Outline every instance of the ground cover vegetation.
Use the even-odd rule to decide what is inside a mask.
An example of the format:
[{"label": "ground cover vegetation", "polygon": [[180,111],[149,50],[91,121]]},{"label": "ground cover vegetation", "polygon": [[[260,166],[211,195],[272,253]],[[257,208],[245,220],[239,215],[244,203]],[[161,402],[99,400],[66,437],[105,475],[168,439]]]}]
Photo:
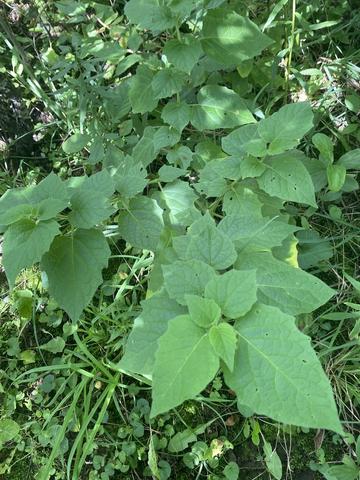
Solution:
[{"label": "ground cover vegetation", "polygon": [[0,155],[1,308],[0,333],[0,479],[186,479],[325,478],[329,480],[355,480],[360,474],[359,391],[360,351],[360,283],[357,263],[359,254],[360,86],[360,6],[357,1],[163,0],[96,1],[75,0],[18,2],[5,0],[0,5]]}]

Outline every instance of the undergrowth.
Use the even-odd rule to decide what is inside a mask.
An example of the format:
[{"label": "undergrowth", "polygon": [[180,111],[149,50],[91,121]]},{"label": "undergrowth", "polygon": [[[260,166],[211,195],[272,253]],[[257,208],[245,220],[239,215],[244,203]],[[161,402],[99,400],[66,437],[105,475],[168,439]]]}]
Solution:
[{"label": "undergrowth", "polygon": [[[360,458],[359,415],[360,328],[359,237],[360,103],[359,34],[360,12],[356,1],[313,0],[243,1],[202,0],[59,1],[5,2],[0,5],[0,173],[2,252],[0,322],[0,478],[16,480],[77,479],[190,479],[229,480],[265,477],[304,479],[351,480],[358,478]],[[274,329],[275,355],[285,349],[293,377],[308,362],[305,381],[297,386],[302,402],[293,402],[292,380],[283,391],[279,381],[259,358],[244,355],[246,342],[255,342],[251,330],[258,321],[263,339]],[[197,338],[207,346],[188,366],[179,368],[179,357]],[[191,275],[197,269],[205,279],[199,288]],[[244,362],[262,367],[250,376]],[[43,232],[29,240],[25,231],[36,232],[40,223]],[[308,335],[316,355],[303,343]],[[287,352],[300,347],[296,357]],[[297,282],[298,292],[288,289]]]}]

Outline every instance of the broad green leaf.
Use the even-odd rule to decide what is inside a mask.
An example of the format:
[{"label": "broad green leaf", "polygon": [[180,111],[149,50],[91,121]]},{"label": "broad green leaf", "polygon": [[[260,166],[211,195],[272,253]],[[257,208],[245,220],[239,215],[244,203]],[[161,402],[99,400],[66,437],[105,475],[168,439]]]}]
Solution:
[{"label": "broad green leaf", "polygon": [[31,190],[30,199],[31,203],[38,203],[44,200],[53,199],[57,199],[63,201],[65,205],[69,198],[69,194],[67,190],[65,182],[62,181],[59,176],[52,172],[40,182]]},{"label": "broad green leaf", "polygon": [[105,169],[89,177],[84,177],[79,185],[71,189],[73,193],[70,200],[71,211],[68,216],[70,223],[74,226],[81,228],[91,228],[109,217],[115,210],[110,204],[108,199],[114,191],[114,182],[110,175]]},{"label": "broad green leaf", "polygon": [[237,345],[237,334],[234,328],[230,324],[226,323],[219,323],[221,324],[212,326],[209,332],[209,336],[210,342],[216,353],[224,362],[229,370],[233,372],[235,354]]},{"label": "broad green leaf", "polygon": [[187,428],[184,431],[178,432],[171,438],[169,442],[168,447],[169,452],[174,453],[178,453],[186,449],[189,445],[189,444],[194,442],[198,439],[196,435],[191,429]]},{"label": "broad green leaf", "polygon": [[162,215],[162,210],[158,205],[156,201],[150,198],[143,196],[138,196],[129,201],[128,211],[120,212],[118,219],[120,231],[123,238],[134,247],[139,248],[155,251],[164,225]]},{"label": "broad green leaf", "polygon": [[258,183],[261,189],[271,196],[277,197],[287,201],[291,201],[308,204],[315,207],[317,206],[315,196],[314,186],[311,177],[306,168],[298,157],[290,152],[287,154],[283,154],[266,160],[266,170],[258,179]]},{"label": "broad green leaf", "polygon": [[31,195],[35,187],[30,185],[29,187],[9,189],[1,196],[0,201],[0,225],[6,225],[12,222],[12,218],[15,218],[15,222],[19,219],[17,213],[23,209],[27,209],[28,208],[23,206],[26,205],[31,204]]},{"label": "broad green leaf", "polygon": [[220,175],[216,168],[217,164],[217,160],[212,160],[205,165],[205,167],[200,170],[199,180],[195,185],[196,190],[202,195],[205,195],[207,198],[212,197],[221,197],[228,189],[228,182],[224,177]]},{"label": "broad green leaf", "polygon": [[225,158],[215,159],[208,162],[205,165],[200,171],[199,179],[195,186],[196,190],[201,194],[205,194],[208,197],[220,197],[229,189],[229,185],[226,179],[237,180],[241,177],[240,168],[240,159],[233,157],[227,157]]},{"label": "broad green leaf", "polygon": [[330,137],[324,134],[320,133],[316,133],[312,138],[312,142],[318,150],[320,152],[321,158],[327,165],[332,164],[334,159],[334,146]]},{"label": "broad green leaf", "polygon": [[0,448],[7,442],[12,440],[18,435],[20,431],[20,427],[18,423],[13,420],[9,418],[4,418],[0,420]]},{"label": "broad green leaf", "polygon": [[106,197],[110,197],[114,193],[115,189],[114,183],[112,178],[108,171],[104,169],[97,173],[85,178],[84,184],[84,188],[91,190],[97,191]]},{"label": "broad green leaf", "polygon": [[49,291],[61,308],[63,308],[73,321],[77,320],[85,307],[91,300],[97,288],[102,281],[102,269],[107,266],[110,252],[107,242],[103,234],[95,229],[91,230],[84,230],[80,229],[75,231],[73,235],[63,236],[59,236],[54,240],[48,253],[43,256],[41,264],[42,269],[46,272],[49,284]]},{"label": "broad green leaf", "polygon": [[310,313],[325,303],[336,293],[318,278],[298,268],[294,268],[288,264],[278,260],[268,253],[258,253],[256,254],[240,256],[235,266],[242,269],[249,268],[253,268],[257,269],[258,300],[263,303],[277,307],[286,313],[297,315],[301,313]]},{"label": "broad green leaf", "polygon": [[198,259],[210,265],[218,270],[223,270],[231,266],[236,261],[236,251],[231,240],[214,226],[207,225],[200,233],[191,237],[187,248],[186,255],[188,259]]},{"label": "broad green leaf", "polygon": [[193,157],[193,153],[190,149],[189,147],[183,146],[178,146],[180,147],[176,147],[172,150],[167,153],[166,157],[169,163],[173,164],[182,168],[186,169],[189,167]]},{"label": "broad green leaf", "polygon": [[187,314],[170,320],[168,329],[159,341],[159,347],[157,351],[153,375],[151,418],[168,411],[189,399],[193,398],[203,390],[214,377],[219,367],[219,360],[212,347],[207,333],[193,322]]},{"label": "broad green leaf", "polygon": [[276,451],[272,449],[271,444],[264,440],[264,445],[265,461],[267,469],[276,480],[281,480],[282,476],[282,463]]},{"label": "broad green leaf", "polygon": [[94,165],[95,165],[103,160],[105,156],[105,151],[102,138],[100,137],[96,137],[93,142],[89,149],[89,156],[87,160],[89,164]]},{"label": "broad green leaf", "polygon": [[153,437],[154,436],[150,435],[150,439],[148,451],[148,465],[153,478],[154,479],[161,480],[160,471],[159,472],[158,461],[158,457],[155,449]]},{"label": "broad green leaf", "polygon": [[195,295],[185,295],[185,299],[189,312],[190,317],[195,323],[201,327],[206,328],[219,321],[221,316],[221,311],[219,307],[214,300],[210,299],[203,298],[199,296]]},{"label": "broad green leaf", "polygon": [[184,176],[187,172],[187,170],[174,167],[172,166],[164,165],[158,170],[159,180],[162,182],[172,182],[181,176]]},{"label": "broad green leaf", "polygon": [[301,139],[313,126],[313,115],[310,103],[306,102],[301,102],[292,104],[286,105],[269,117],[259,122],[258,127],[258,132],[261,138],[269,144],[267,148],[268,155],[276,155],[296,147]]},{"label": "broad green leaf", "polygon": [[246,17],[242,17],[231,9],[221,8],[208,11],[204,21],[201,40],[202,46],[206,54],[218,62],[228,66],[240,64],[245,60],[252,58],[258,55],[273,42],[270,38],[262,33],[256,24]]},{"label": "broad green leaf", "polygon": [[68,189],[71,193],[71,195],[80,189],[83,190],[93,191],[106,197],[110,197],[114,193],[115,189],[113,180],[111,176],[107,170],[102,170],[97,173],[90,176],[72,177],[68,180],[67,185]]},{"label": "broad green leaf", "polygon": [[322,162],[317,159],[304,157],[301,160],[304,165],[308,171],[312,179],[314,186],[315,192],[318,192],[327,186],[327,179],[326,168]]},{"label": "broad green leaf", "polygon": [[310,339],[301,333],[295,326],[295,319],[270,306],[256,305],[246,317],[239,320],[235,326],[238,333],[238,347],[235,359],[234,372],[225,371],[225,380],[228,386],[236,392],[239,401],[247,405],[260,415],[266,415],[275,420],[284,423],[310,428],[322,428],[331,430],[341,433],[342,429],[338,417],[330,384],[313,349],[310,344]]},{"label": "broad green leaf", "polygon": [[123,197],[132,198],[137,194],[142,192],[147,184],[147,178],[146,180],[147,173],[142,163],[136,162],[132,157],[126,156],[113,174],[113,180],[115,185],[116,191],[120,193]]},{"label": "broad green leaf", "polygon": [[350,94],[352,95],[346,95],[345,100],[345,104],[348,109],[356,114],[358,114],[360,111],[360,95],[354,94]]},{"label": "broad green leaf", "polygon": [[299,242],[298,249],[299,254],[298,259],[300,267],[306,270],[313,266],[317,265],[324,260],[329,260],[334,254],[334,249],[331,241],[325,238],[322,238],[315,230],[302,230],[296,235]]},{"label": "broad green leaf", "polygon": [[[119,122],[124,117],[131,111],[131,103],[129,95],[132,82],[132,77],[129,77],[125,80],[124,80],[119,84],[108,89],[102,94],[103,98],[102,103],[102,108],[109,120],[113,124]],[[106,149],[109,150],[109,144]]]},{"label": "broad green leaf", "polygon": [[131,0],[125,4],[125,14],[131,22],[138,25],[143,29],[148,29],[157,33],[175,26],[177,22],[176,16],[174,16],[169,7],[164,4],[159,2],[159,0]]},{"label": "broad green leaf", "polygon": [[33,294],[30,290],[26,289],[22,290],[16,289],[13,296],[14,300],[14,305],[18,314],[23,318],[30,319],[32,318],[34,302]]},{"label": "broad green leaf", "polygon": [[239,478],[240,471],[239,467],[236,462],[230,461],[225,467],[223,472],[226,480],[238,480]]},{"label": "broad green leaf", "polygon": [[214,159],[218,159],[228,157],[222,150],[218,144],[211,140],[207,139],[196,144],[195,149],[195,158],[200,166],[204,166],[209,162]]},{"label": "broad green leaf", "polygon": [[68,199],[49,198],[41,201],[33,206],[37,209],[35,215],[38,220],[49,220],[54,218],[57,214],[61,212],[68,207],[69,201]]},{"label": "broad green leaf", "polygon": [[319,472],[323,475],[326,480],[356,480],[359,475],[359,467],[352,460],[351,463],[336,465],[330,465],[326,463],[318,467]]},{"label": "broad green leaf", "polygon": [[68,216],[69,221],[73,226],[81,228],[90,228],[101,223],[117,210],[109,204],[109,203],[107,198],[100,193],[85,189],[81,189],[75,192],[71,199],[71,211]]},{"label": "broad green leaf", "polygon": [[183,102],[177,103],[179,102],[168,102],[164,107],[161,113],[161,117],[163,121],[174,127],[176,129],[181,132],[188,123],[189,123],[191,115],[191,110],[189,105]]},{"label": "broad green leaf", "polygon": [[171,39],[165,43],[163,51],[167,58],[169,62],[173,64],[178,69],[187,73],[190,73],[202,53],[202,49],[200,41],[190,34],[182,35],[181,39]]},{"label": "broad green leaf", "polygon": [[152,89],[154,93],[156,99],[159,99],[169,97],[181,91],[184,85],[186,79],[186,75],[182,72],[178,71],[173,68],[165,68],[156,73],[152,81]]},{"label": "broad green leaf", "polygon": [[0,199],[0,225],[8,225],[24,218],[31,218],[41,220],[48,220],[52,218],[67,207],[69,199],[69,193],[64,182],[62,182],[58,176],[51,172],[48,176],[36,185],[23,188],[17,188],[8,190]]},{"label": "broad green leaf", "polygon": [[144,375],[152,375],[155,358],[155,353],[158,347],[158,340],[167,330],[169,320],[182,314],[186,313],[186,309],[178,304],[175,300],[171,300],[163,291],[154,295],[149,299],[142,302],[143,309],[141,313],[135,320],[134,325],[126,344],[125,353],[120,362],[120,367],[130,371]]},{"label": "broad green leaf", "polygon": [[347,169],[349,169],[360,170],[360,148],[357,148],[342,155],[338,161],[338,164],[342,165]]},{"label": "broad green leaf", "polygon": [[245,250],[250,251],[269,251],[276,246],[280,246],[285,239],[300,228],[289,224],[284,221],[278,220],[276,217],[270,218],[265,217],[261,218],[255,218],[251,215],[240,215],[232,214],[224,217],[217,227],[228,236],[233,242],[238,252]]},{"label": "broad green leaf", "polygon": [[130,86],[129,97],[133,113],[144,113],[153,111],[157,107],[158,101],[152,87],[152,81],[154,77],[154,73],[145,65],[139,65],[136,71],[136,75],[132,77]]},{"label": "broad green leaf", "polygon": [[172,127],[164,126],[156,129],[154,134],[153,141],[155,152],[159,152],[162,148],[169,147],[173,146],[179,142],[181,135],[177,130]]},{"label": "broad green leaf", "polygon": [[228,192],[225,193],[223,201],[223,208],[224,212],[228,215],[232,214],[245,215],[251,215],[253,218],[258,217],[262,217],[262,213],[261,210],[263,205],[258,196],[253,190],[242,183],[237,183],[230,188]]},{"label": "broad green leaf", "polygon": [[328,165],[327,170],[327,175],[329,190],[333,192],[337,192],[340,191],[343,186],[345,182],[346,176],[346,168],[341,164],[336,164],[334,165]]},{"label": "broad green leaf", "polygon": [[31,350],[24,350],[19,354],[19,358],[24,364],[25,365],[36,363],[36,355],[35,351]]},{"label": "broad green leaf", "polygon": [[222,147],[224,151],[230,155],[239,156],[241,157],[247,154],[257,157],[264,157],[267,153],[266,141],[259,136],[257,124],[249,124],[241,127],[233,131],[228,135],[222,138]]},{"label": "broad green leaf", "polygon": [[32,217],[36,217],[38,212],[38,208],[32,204],[21,204],[10,208],[1,212],[0,213],[0,225],[6,226],[19,221],[25,218],[29,219]]},{"label": "broad green leaf", "polygon": [[62,145],[62,147],[63,151],[67,154],[71,154],[76,153],[82,150],[89,142],[91,138],[88,134],[77,132],[69,137]]},{"label": "broad green leaf", "polygon": [[[118,64],[115,73],[115,75],[119,75],[119,76],[126,72],[127,70],[137,63],[141,61],[141,56],[137,54],[130,54],[123,58]],[[138,38],[136,34],[133,38]]]},{"label": "broad green leaf", "polygon": [[343,272],[344,277],[348,280],[358,294],[360,294],[360,281],[357,280],[345,272]]},{"label": "broad green leaf", "polygon": [[215,277],[208,282],[205,289],[205,296],[214,300],[220,307],[224,315],[229,318],[234,319],[242,316],[248,312],[257,300],[257,295],[256,274],[255,270],[235,270],[233,269],[223,274]]},{"label": "broad green leaf", "polygon": [[240,165],[240,169],[241,177],[245,179],[246,178],[255,178],[260,176],[265,172],[266,168],[266,167],[263,162],[256,158],[251,156],[247,156],[241,160]]},{"label": "broad green leaf", "polygon": [[196,4],[196,0],[166,0],[165,2],[161,0],[130,0],[125,7],[125,13],[131,22],[137,24],[142,28],[158,33],[176,26],[179,20],[180,21],[190,14]]},{"label": "broad green leaf", "polygon": [[11,288],[14,284],[17,276],[22,269],[29,267],[40,261],[42,257],[49,249],[54,237],[60,233],[59,227],[58,223],[54,220],[39,222],[27,219],[23,219],[11,225],[5,232],[3,246],[3,265]]},{"label": "broad green leaf", "polygon": [[226,87],[215,85],[207,85],[202,87],[197,96],[198,104],[192,107],[192,111],[191,122],[195,128],[201,131],[209,129],[210,130],[222,128],[232,128],[237,126],[255,122],[254,118],[243,99],[236,93]]},{"label": "broad green leaf", "polygon": [[60,353],[64,350],[65,346],[65,340],[61,337],[55,337],[45,344],[44,344],[39,347],[43,350],[48,351],[55,354],[56,353]]},{"label": "broad green leaf", "polygon": [[154,142],[154,136],[157,129],[154,127],[146,127],[144,130],[143,135],[137,143],[133,149],[132,154],[133,159],[137,163],[141,163],[146,168],[156,157],[158,152],[155,151]]},{"label": "broad green leaf", "polygon": [[194,203],[197,197],[193,189],[189,186],[188,182],[178,180],[165,186],[164,186],[158,196],[160,200],[160,205],[164,204],[163,207],[167,214],[172,225],[182,225],[186,226],[191,224],[196,219],[199,214],[198,210],[195,208]]},{"label": "broad green leaf", "polygon": [[171,298],[177,300],[181,305],[186,305],[186,294],[191,294],[201,296],[203,295],[206,285],[211,278],[215,276],[215,272],[213,268],[201,261],[197,260],[192,260],[190,261],[178,261],[168,265],[163,265],[162,268],[164,279],[164,285],[166,290]]}]

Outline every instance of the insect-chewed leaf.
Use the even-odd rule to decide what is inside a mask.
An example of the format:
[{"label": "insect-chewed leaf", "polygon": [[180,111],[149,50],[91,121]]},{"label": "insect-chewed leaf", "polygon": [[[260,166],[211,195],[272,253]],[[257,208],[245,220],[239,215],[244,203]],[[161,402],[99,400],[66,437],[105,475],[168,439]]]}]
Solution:
[{"label": "insect-chewed leaf", "polygon": [[259,177],[258,182],[260,188],[270,195],[280,198],[287,201],[291,201],[308,204],[312,206],[317,207],[315,196],[314,184],[308,171],[296,153],[290,152],[266,160],[265,164],[267,168],[263,174]]},{"label": "insect-chewed leaf", "polygon": [[237,262],[238,266],[242,268],[257,268],[258,299],[263,303],[277,307],[286,313],[294,315],[302,313],[309,313],[316,309],[325,303],[334,295],[334,291],[318,278],[304,271],[299,268],[295,268],[286,263],[274,258],[271,253],[266,252],[259,253],[240,255]]},{"label": "insect-chewed leaf", "polygon": [[236,392],[239,402],[247,405],[257,413],[268,416],[283,423],[313,428],[326,428],[340,433],[342,429],[338,417],[330,384],[313,349],[310,344],[310,339],[304,335],[296,328],[294,318],[273,307],[256,304],[249,314],[237,322],[235,327],[239,335],[237,352],[235,358],[235,366],[233,372],[225,371],[225,378],[227,385]]}]

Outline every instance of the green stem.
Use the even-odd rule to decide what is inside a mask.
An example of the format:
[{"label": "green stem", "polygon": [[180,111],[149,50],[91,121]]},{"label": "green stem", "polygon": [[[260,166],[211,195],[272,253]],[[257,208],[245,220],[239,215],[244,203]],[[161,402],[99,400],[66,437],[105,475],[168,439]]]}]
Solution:
[{"label": "green stem", "polygon": [[285,75],[286,79],[286,89],[288,92],[288,85],[292,60],[292,56],[294,41],[295,32],[296,12],[296,0],[292,0],[292,12],[291,27],[291,31],[289,45],[289,49],[288,62],[287,62]]}]

